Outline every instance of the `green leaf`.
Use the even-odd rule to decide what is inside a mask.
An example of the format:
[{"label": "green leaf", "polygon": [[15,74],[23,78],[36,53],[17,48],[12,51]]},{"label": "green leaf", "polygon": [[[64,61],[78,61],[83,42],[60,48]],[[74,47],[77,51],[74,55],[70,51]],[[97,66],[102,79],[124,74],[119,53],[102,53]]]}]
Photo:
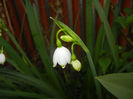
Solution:
[{"label": "green leaf", "polygon": [[[52,60],[52,56],[54,52],[55,46],[55,33],[56,25],[57,24],[53,23],[52,30],[51,30],[50,43],[50,54]],[[55,19],[57,19],[59,15],[57,14]]]},{"label": "green leaf", "polygon": [[119,73],[115,74],[110,74],[102,76],[96,77],[97,80],[109,91],[115,96],[120,99],[133,99],[133,73]]},{"label": "green leaf", "polygon": [[56,89],[52,87],[54,86],[52,86],[45,81],[43,81],[34,77],[26,75],[27,74],[17,73],[19,72],[10,71],[2,70],[1,68],[0,73],[0,74],[7,78],[9,81],[11,78],[11,81],[16,80],[13,82],[18,81],[16,83],[20,84],[19,83],[19,82],[23,82],[23,84],[29,84],[27,85],[32,86],[41,91],[41,92],[46,94],[50,96],[58,97],[62,96],[57,92],[59,91],[55,90]]},{"label": "green leaf", "polygon": [[[0,45],[3,46],[4,46],[4,47],[8,53],[9,56],[13,59],[14,59],[14,61],[18,63],[19,64],[20,64],[21,68],[23,68],[25,73],[26,72],[29,74],[34,74],[40,78],[40,74],[36,68],[31,62],[28,58],[23,50],[14,37],[7,28],[2,19],[0,19],[1,23],[2,23],[3,27],[1,27],[8,35],[12,41],[16,46],[16,47],[21,54],[25,59],[28,64],[25,64],[23,60],[22,62],[22,59],[18,54],[7,41],[5,41],[1,36],[0,39]],[[15,66],[17,66],[16,64]],[[18,69],[17,67],[16,69]]]},{"label": "green leaf", "polygon": [[98,61],[99,64],[102,69],[103,73],[105,73],[109,66],[111,62],[111,59],[108,57],[101,57]]},{"label": "green leaf", "polygon": [[93,25],[94,27],[94,23],[93,20],[94,22],[94,17],[93,13],[94,9],[92,7],[92,0],[86,0],[86,38],[87,46],[90,50],[90,52],[93,52],[94,44],[94,39],[95,35],[94,32],[94,28]]},{"label": "green leaf", "polygon": [[[7,97],[11,97],[9,98],[14,97],[20,96],[30,98],[46,98],[46,97],[43,93],[43,95],[31,92],[21,91],[5,90],[0,89],[0,98],[2,96]],[[48,98],[48,97],[47,96],[47,98]]]},{"label": "green leaf", "polygon": [[[100,55],[99,51],[103,49],[104,45],[105,42],[106,44],[105,39],[105,33],[104,24],[101,24],[101,26],[97,34],[96,43],[95,47],[94,60],[97,61],[97,59],[98,59]],[[109,1],[105,3],[104,11],[106,15],[107,18],[108,16],[110,4],[110,0],[107,0]]]},{"label": "green leaf", "polygon": [[26,12],[28,19],[29,24],[32,35],[36,48],[37,49],[39,53],[43,63],[45,64],[45,68],[47,69],[51,68],[48,66],[50,66],[50,62],[48,58],[48,54],[46,49],[46,45],[44,40],[41,27],[38,15],[37,10],[35,5],[32,6],[31,2],[30,4],[30,0],[25,0],[26,2]]},{"label": "green leaf", "polygon": [[123,30],[126,26],[126,21],[125,17],[120,17],[120,16],[116,18],[115,21],[116,22],[118,23],[122,26]]},{"label": "green leaf", "polygon": [[124,11],[125,12],[129,15],[133,14],[133,9],[131,8],[125,8]]},{"label": "green leaf", "polygon": [[31,0],[25,0],[26,4],[26,9],[28,20],[32,35],[36,48],[40,55],[42,61],[45,66],[46,72],[47,74],[48,72],[49,80],[50,78],[52,84],[56,86],[54,87],[58,87],[61,91],[63,89],[61,88],[58,80],[55,73],[53,67],[52,69],[52,65],[50,61],[51,61],[49,56],[48,55],[47,49],[45,41],[43,37],[43,35],[40,22],[39,17],[37,11],[37,9],[34,3],[32,7],[32,5],[30,1]]},{"label": "green leaf", "polygon": [[0,38],[0,46],[3,46],[4,48],[4,49],[8,55],[8,57],[9,57],[14,61],[15,61],[16,64],[15,64],[9,60],[8,59],[7,57],[7,61],[11,63],[11,65],[12,63],[14,67],[21,72],[28,74],[31,74],[31,71],[29,70],[29,66],[26,65],[23,61],[18,53],[19,52],[16,52],[14,48],[6,41],[1,37]]},{"label": "green leaf", "polygon": [[83,42],[77,34],[66,25],[63,23],[51,17],[50,17],[57,25],[60,29],[63,29],[63,32],[70,36],[83,48],[86,53],[90,52],[89,51],[85,44]]},{"label": "green leaf", "polygon": [[129,16],[127,16],[126,21],[126,25],[132,24],[133,22],[133,14]]},{"label": "green leaf", "polygon": [[96,8],[96,12],[97,11],[102,23],[104,24],[105,33],[107,38],[108,43],[112,54],[112,58],[113,57],[116,68],[116,70],[117,70],[119,66],[119,64],[118,57],[119,59],[118,55],[117,50],[115,47],[115,40],[112,32],[109,24],[105,13],[104,12],[104,11],[99,1],[100,0],[93,0],[94,4]]}]

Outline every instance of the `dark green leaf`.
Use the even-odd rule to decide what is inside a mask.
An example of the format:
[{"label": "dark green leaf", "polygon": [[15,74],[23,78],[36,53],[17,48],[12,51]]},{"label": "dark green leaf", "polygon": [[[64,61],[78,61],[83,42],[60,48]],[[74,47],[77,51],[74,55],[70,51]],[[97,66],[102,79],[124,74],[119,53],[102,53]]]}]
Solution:
[{"label": "dark green leaf", "polygon": [[99,64],[102,69],[103,73],[105,73],[109,66],[111,62],[111,59],[108,57],[101,57],[98,61]]}]

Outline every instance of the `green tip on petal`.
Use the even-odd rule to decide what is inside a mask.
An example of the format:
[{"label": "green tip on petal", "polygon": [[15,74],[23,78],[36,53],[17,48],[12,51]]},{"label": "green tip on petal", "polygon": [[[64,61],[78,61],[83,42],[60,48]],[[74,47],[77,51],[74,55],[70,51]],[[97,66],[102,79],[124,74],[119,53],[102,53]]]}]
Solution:
[{"label": "green tip on petal", "polygon": [[64,70],[65,66],[65,65],[61,65],[61,66]]}]

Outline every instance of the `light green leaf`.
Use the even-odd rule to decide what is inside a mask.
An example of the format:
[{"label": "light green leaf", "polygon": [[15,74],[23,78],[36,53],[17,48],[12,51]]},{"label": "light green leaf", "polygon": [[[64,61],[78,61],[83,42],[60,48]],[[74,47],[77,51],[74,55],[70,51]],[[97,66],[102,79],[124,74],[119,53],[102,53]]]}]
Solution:
[{"label": "light green leaf", "polygon": [[115,96],[120,99],[133,99],[133,73],[118,73],[116,74],[111,74],[97,77],[96,79],[109,91]]}]

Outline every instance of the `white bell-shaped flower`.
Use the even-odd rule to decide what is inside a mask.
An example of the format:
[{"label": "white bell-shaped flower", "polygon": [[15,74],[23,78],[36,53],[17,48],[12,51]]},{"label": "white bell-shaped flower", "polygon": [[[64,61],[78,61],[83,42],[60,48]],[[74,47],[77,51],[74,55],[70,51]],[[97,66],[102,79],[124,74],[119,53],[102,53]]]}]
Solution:
[{"label": "white bell-shaped flower", "polygon": [[67,63],[70,63],[71,59],[71,53],[70,52],[66,47],[62,46],[57,48],[56,49],[53,56],[53,67],[56,67],[57,63],[60,65],[61,65],[62,68],[66,68],[65,67]]},{"label": "white bell-shaped flower", "polygon": [[2,53],[0,53],[0,64],[4,64],[6,59],[4,54]]}]

